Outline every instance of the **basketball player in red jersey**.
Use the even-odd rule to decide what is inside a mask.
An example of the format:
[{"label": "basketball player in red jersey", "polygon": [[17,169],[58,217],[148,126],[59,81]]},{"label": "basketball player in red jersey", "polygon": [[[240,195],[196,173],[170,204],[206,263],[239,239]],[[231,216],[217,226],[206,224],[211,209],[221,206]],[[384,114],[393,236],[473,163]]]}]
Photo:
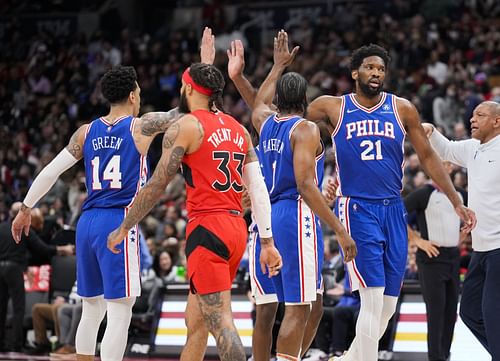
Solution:
[{"label": "basketball player in red jersey", "polygon": [[187,113],[168,129],[163,140],[163,153],[152,178],[139,194],[123,223],[108,237],[108,248],[113,252],[120,252],[114,248],[120,243],[131,227],[142,219],[152,208],[181,165],[187,188],[187,207],[189,222],[186,231],[187,242],[186,251],[190,291],[186,313],[186,322],[188,330],[188,339],[180,360],[202,360],[206,346],[208,331],[214,335],[221,360],[246,361],[245,352],[232,319],[230,296],[231,285],[246,246],[247,232],[242,215],[241,201],[243,188],[248,188],[261,239],[261,267],[266,267],[270,277],[277,274],[282,264],[281,257],[274,245],[271,230],[270,206],[269,197],[261,174],[259,164],[248,131],[230,116],[218,110],[222,108],[222,91],[225,84],[222,73],[212,65],[196,63],[183,73],[179,111]]}]

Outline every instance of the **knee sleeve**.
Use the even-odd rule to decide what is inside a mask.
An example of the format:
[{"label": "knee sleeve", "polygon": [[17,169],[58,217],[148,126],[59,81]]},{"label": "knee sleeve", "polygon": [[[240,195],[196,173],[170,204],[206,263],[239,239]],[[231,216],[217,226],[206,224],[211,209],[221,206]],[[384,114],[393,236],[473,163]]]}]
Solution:
[{"label": "knee sleeve", "polygon": [[388,323],[390,319],[393,315],[396,309],[398,297],[384,295],[383,298],[383,305],[381,317],[379,339],[382,337],[385,332]]},{"label": "knee sleeve", "polygon": [[356,326],[356,336],[348,352],[343,360],[348,361],[377,361],[378,357],[378,344],[384,299],[384,287],[369,287],[359,289],[361,301],[361,306]]},{"label": "knee sleeve", "polygon": [[135,297],[112,300],[107,300],[107,326],[101,345],[101,361],[122,361],[127,343],[128,331],[132,314],[132,308],[135,302]]},{"label": "knee sleeve", "polygon": [[89,298],[82,298],[82,316],[77,330],[75,342],[77,353],[83,355],[95,355],[96,339],[100,324],[106,311],[106,303],[102,295],[97,297]]}]

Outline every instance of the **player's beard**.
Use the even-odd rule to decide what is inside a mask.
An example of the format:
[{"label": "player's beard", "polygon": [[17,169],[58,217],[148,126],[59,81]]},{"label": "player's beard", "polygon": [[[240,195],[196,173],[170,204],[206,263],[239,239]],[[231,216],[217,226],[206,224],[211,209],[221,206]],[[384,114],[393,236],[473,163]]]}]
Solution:
[{"label": "player's beard", "polygon": [[375,97],[379,95],[383,89],[383,82],[380,82],[379,86],[375,89],[370,87],[368,83],[365,83],[359,80],[358,79],[358,83],[359,87],[363,94],[369,98],[371,98]]},{"label": "player's beard", "polygon": [[181,94],[179,101],[179,107],[178,105],[179,112],[185,114],[190,113],[190,110],[188,104],[185,89]]}]

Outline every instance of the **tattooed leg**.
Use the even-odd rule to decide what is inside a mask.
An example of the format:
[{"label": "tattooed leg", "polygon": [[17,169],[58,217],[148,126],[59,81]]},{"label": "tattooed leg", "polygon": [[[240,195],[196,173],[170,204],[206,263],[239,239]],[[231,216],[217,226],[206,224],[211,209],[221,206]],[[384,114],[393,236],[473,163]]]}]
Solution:
[{"label": "tattooed leg", "polygon": [[232,317],[230,292],[229,290],[205,295],[197,295],[200,308],[205,324],[216,340],[219,356],[222,361],[246,361],[246,355],[242,343],[234,325]]},{"label": "tattooed leg", "polygon": [[208,330],[206,326],[197,300],[197,296],[190,292],[188,298],[185,314],[187,330],[187,340],[180,357],[180,361],[203,361],[208,339]]}]

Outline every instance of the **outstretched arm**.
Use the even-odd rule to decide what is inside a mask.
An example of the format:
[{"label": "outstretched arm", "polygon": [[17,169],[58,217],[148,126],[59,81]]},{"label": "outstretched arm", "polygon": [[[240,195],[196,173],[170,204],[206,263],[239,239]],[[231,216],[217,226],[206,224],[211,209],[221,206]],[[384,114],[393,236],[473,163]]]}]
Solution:
[{"label": "outstretched arm", "polygon": [[13,221],[11,229],[12,235],[14,239],[18,244],[21,240],[21,236],[23,232],[27,237],[31,222],[31,208],[50,190],[61,174],[78,162],[83,156],[83,145],[88,124],[80,127],[72,136],[67,146],[45,167],[42,170],[33,182],[24,200],[20,210]]},{"label": "outstretched arm", "polygon": [[228,74],[231,80],[232,80],[241,96],[251,110],[254,110],[254,104],[257,91],[243,74],[244,68],[245,67],[244,50],[243,44],[241,40],[235,40],[231,42],[231,49],[227,49],[228,61]]},{"label": "outstretched arm", "polygon": [[316,214],[332,229],[335,231],[344,254],[344,262],[350,262],[357,254],[356,245],[339,220],[331,211],[319,189],[314,176],[316,174],[315,167],[316,162],[315,159],[320,143],[320,136],[318,127],[314,124],[306,121],[297,126],[292,134],[293,160],[294,173],[299,193],[310,208]]},{"label": "outstretched arm", "polygon": [[274,64],[270,72],[262,84],[257,93],[254,105],[255,108],[252,114],[252,122],[255,128],[259,133],[263,122],[273,112],[268,104],[271,104],[275,94],[277,81],[281,76],[288,65],[292,63],[300,47],[296,46],[290,54],[288,46],[288,34],[282,29],[274,39]]},{"label": "outstretched arm", "polygon": [[169,127],[164,136],[162,146],[162,155],[155,170],[153,175],[144,188],[140,191],[126,217],[118,229],[111,233],[108,238],[108,248],[114,253],[121,253],[115,247],[126,237],[128,230],[145,217],[162,196],[166,187],[176,174],[181,164],[184,154],[190,150],[199,131],[198,121],[192,115],[187,115]]},{"label": "outstretched arm", "polygon": [[426,172],[443,191],[449,199],[458,215],[465,224],[466,230],[471,230],[476,224],[476,218],[473,211],[465,207],[461,198],[455,189],[448,174],[444,168],[441,160],[430,144],[423,128],[421,124],[417,110],[408,100],[404,99],[398,98],[397,102],[397,110],[404,122],[410,140],[415,149],[418,156],[423,167]]},{"label": "outstretched arm", "polygon": [[245,160],[242,179],[251,201],[251,207],[259,232],[261,248],[260,262],[262,271],[265,275],[267,269],[270,277],[276,275],[282,266],[282,260],[280,254],[274,245],[274,241],[272,237],[271,216],[271,206],[268,192],[262,175],[260,169],[260,165],[251,142],[251,138],[247,130],[244,129],[246,139],[249,145]]}]

